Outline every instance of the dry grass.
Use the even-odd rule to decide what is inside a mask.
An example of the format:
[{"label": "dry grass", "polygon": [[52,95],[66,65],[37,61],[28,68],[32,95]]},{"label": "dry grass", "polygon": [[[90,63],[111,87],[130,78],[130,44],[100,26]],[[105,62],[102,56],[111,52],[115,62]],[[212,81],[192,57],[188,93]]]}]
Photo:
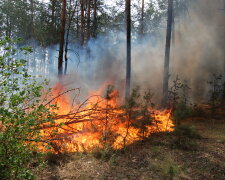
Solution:
[{"label": "dry grass", "polygon": [[53,164],[51,164],[40,174],[39,179],[48,179],[71,180],[75,179],[84,180],[94,179],[99,180],[111,180],[132,179],[136,180],[167,179],[181,180],[196,179],[212,180],[210,179],[225,180],[225,111],[221,111],[215,117],[207,114],[203,117],[191,118],[184,121],[183,124],[188,125],[194,125],[203,138],[196,140],[198,146],[197,150],[193,151],[182,150],[175,147],[174,146],[175,135],[166,133],[154,134],[149,139],[144,142],[139,142],[128,147],[125,152],[112,152],[107,159],[102,158],[98,159],[92,154],[72,154],[64,161],[57,158]]}]

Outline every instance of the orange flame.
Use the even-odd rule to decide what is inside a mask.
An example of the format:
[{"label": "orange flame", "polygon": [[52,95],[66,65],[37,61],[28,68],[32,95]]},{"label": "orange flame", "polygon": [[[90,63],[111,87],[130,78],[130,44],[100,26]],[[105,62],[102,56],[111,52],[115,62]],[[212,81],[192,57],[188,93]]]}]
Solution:
[{"label": "orange flame", "polygon": [[[120,149],[126,146],[142,139],[143,137],[140,132],[140,128],[133,126],[134,119],[129,118],[128,114],[124,108],[121,108],[117,102],[119,94],[118,91],[113,90],[110,94],[108,99],[98,96],[102,93],[106,86],[106,83],[97,91],[90,93],[90,98],[84,102],[76,105],[71,105],[71,98],[66,94],[59,94],[66,90],[59,82],[52,90],[52,94],[56,97],[53,103],[58,105],[58,109],[52,110],[57,114],[54,126],[49,124],[43,126],[41,133],[46,142],[51,142],[51,146],[53,147],[52,152],[77,152],[90,151],[96,148],[102,148],[107,145],[109,145],[115,149]],[[146,137],[150,136],[151,133],[160,132],[173,131],[174,125],[170,116],[172,111],[166,110],[162,111],[153,109],[149,107],[148,110],[150,114],[148,114],[150,125],[146,125],[142,134]],[[43,145],[38,146],[41,151],[49,151]],[[141,119],[141,115],[135,119],[137,121]]]}]

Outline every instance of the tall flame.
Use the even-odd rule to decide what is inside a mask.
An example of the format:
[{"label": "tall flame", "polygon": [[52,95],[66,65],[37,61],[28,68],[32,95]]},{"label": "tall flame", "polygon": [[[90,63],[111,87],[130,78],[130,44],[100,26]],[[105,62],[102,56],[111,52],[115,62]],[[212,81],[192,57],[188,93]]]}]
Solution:
[{"label": "tall flame", "polygon": [[[41,133],[46,142],[50,142],[53,148],[51,151],[56,153],[65,151],[68,152],[75,152],[90,151],[96,148],[102,148],[107,145],[109,145],[115,149],[120,149],[128,145],[140,140],[144,137],[148,137],[152,133],[159,132],[172,131],[174,126],[170,116],[172,111],[168,110],[161,111],[159,110],[155,110],[150,107],[148,109],[148,117],[149,125],[146,125],[142,133],[140,133],[140,129],[132,125],[133,122],[141,119],[143,115],[140,114],[135,120],[131,117],[125,108],[121,108],[117,102],[119,94],[118,91],[114,90],[110,92],[109,98],[105,97],[105,98],[98,96],[102,93],[106,86],[106,83],[97,91],[90,92],[90,97],[85,102],[74,105],[69,95],[61,93],[66,89],[59,83],[52,89],[52,94],[56,97],[52,103],[57,104],[58,109],[51,110],[57,114],[56,117],[55,124],[44,124]],[[45,147],[40,145],[39,148],[42,151],[48,151]]]}]

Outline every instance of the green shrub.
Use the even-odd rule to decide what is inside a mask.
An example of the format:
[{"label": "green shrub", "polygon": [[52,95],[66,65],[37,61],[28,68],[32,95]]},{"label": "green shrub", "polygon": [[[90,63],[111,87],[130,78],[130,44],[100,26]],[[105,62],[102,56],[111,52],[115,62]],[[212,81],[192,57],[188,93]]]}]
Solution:
[{"label": "green shrub", "polygon": [[182,120],[186,119],[187,118],[192,116],[193,115],[193,111],[192,107],[185,105],[187,104],[182,103],[178,103],[175,107],[173,112],[173,116],[174,120],[176,126],[179,126]]},{"label": "green shrub", "polygon": [[176,165],[171,165],[171,167],[170,165],[167,173],[168,177],[166,177],[170,180],[173,180],[175,176],[177,176],[180,172],[180,168]]},{"label": "green shrub", "polygon": [[198,146],[196,139],[202,138],[201,137],[197,131],[193,127],[189,126],[180,126],[175,129],[174,133],[176,137],[174,144],[175,147],[186,150],[197,150]]},{"label": "green shrub", "polygon": [[35,142],[39,142],[41,138],[39,130],[39,126],[45,122],[52,121],[54,115],[50,113],[49,108],[45,107],[41,102],[40,104],[42,86],[37,83],[28,73],[26,66],[26,60],[15,58],[31,52],[30,47],[15,49],[17,41],[14,41],[8,38],[6,38],[0,41],[0,48],[2,51],[0,55],[0,179],[33,179],[34,175],[32,172],[32,162],[39,157],[40,153],[34,153],[36,150]]},{"label": "green shrub", "polygon": [[180,126],[176,128],[174,132],[176,136],[181,137],[185,137],[193,139],[197,139],[201,138],[200,134],[198,133],[196,129],[192,126],[188,126],[182,125],[184,126]]},{"label": "green shrub", "polygon": [[109,146],[110,147],[106,147],[102,149],[97,147],[95,149],[94,148],[92,152],[93,156],[97,159],[102,159],[104,161],[110,161],[115,158],[116,154],[116,152],[113,148]]}]

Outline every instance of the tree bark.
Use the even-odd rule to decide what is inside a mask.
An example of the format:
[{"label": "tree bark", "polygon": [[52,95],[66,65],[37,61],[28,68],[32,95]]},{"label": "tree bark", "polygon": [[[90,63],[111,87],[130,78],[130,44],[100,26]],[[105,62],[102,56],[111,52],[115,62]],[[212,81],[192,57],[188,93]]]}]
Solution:
[{"label": "tree bark", "polygon": [[[224,81],[225,81],[225,51],[224,51]],[[225,22],[225,0],[224,0],[224,22]],[[224,49],[225,49],[225,31],[224,31]],[[225,98],[225,95],[224,95],[224,98]],[[225,84],[224,87],[225,87]],[[225,92],[225,90],[224,91]],[[225,89],[225,88],[224,88]],[[225,94],[225,93],[224,93]]]},{"label": "tree bark", "polygon": [[81,34],[80,45],[83,46],[84,44],[84,34],[85,24],[84,9],[84,0],[82,0],[80,1],[81,7]]},{"label": "tree bark", "polygon": [[126,18],[127,34],[127,57],[126,74],[126,80],[125,95],[126,99],[129,98],[130,94],[131,75],[131,0],[126,0]]},{"label": "tree bark", "polygon": [[168,101],[169,77],[169,68],[170,56],[171,40],[172,30],[173,12],[173,0],[168,0],[168,8],[167,17],[168,15],[167,24],[166,41],[165,52],[164,67],[163,84],[163,94],[162,105],[163,107],[167,107],[168,105]]},{"label": "tree bark", "polygon": [[7,13],[6,18],[6,28],[7,26],[6,31],[6,36],[10,38],[11,38],[11,33],[12,35],[11,30],[12,32],[11,24],[11,20],[9,16],[8,15]]},{"label": "tree bark", "polygon": [[55,0],[51,0],[51,22],[54,27],[55,24],[55,9],[56,1]]},{"label": "tree bark", "polygon": [[93,28],[93,37],[96,37],[97,35],[97,0],[94,0],[94,15]]},{"label": "tree bark", "polygon": [[79,29],[80,31],[79,20],[79,6],[77,6],[76,20],[76,29],[77,27],[76,31],[76,35],[78,39],[80,38]]},{"label": "tree bark", "polygon": [[91,4],[90,0],[87,0],[87,10],[88,8],[87,13],[87,40],[89,40],[90,36],[90,2]]},{"label": "tree bark", "polygon": [[62,76],[63,72],[63,59],[64,43],[65,30],[66,20],[66,0],[62,0],[62,4],[61,17],[61,25],[60,40],[59,54],[58,59],[58,74],[59,78]]},{"label": "tree bark", "polygon": [[31,27],[32,31],[31,34],[33,39],[35,35],[35,30],[34,19],[34,15],[35,17],[34,12],[34,4],[33,0],[30,0],[31,10]]},{"label": "tree bark", "polygon": [[142,4],[141,13],[141,20],[140,24],[141,28],[140,26],[140,33],[142,37],[144,33],[144,4],[145,2],[146,1],[142,0]]},{"label": "tree bark", "polygon": [[67,73],[68,57],[68,52],[69,38],[70,30],[73,17],[74,17],[77,6],[77,0],[75,6],[72,12],[72,0],[70,0],[70,7],[69,12],[68,23],[66,35],[66,39],[65,50],[65,54],[64,59],[65,57],[65,64],[64,75],[68,74]]}]

